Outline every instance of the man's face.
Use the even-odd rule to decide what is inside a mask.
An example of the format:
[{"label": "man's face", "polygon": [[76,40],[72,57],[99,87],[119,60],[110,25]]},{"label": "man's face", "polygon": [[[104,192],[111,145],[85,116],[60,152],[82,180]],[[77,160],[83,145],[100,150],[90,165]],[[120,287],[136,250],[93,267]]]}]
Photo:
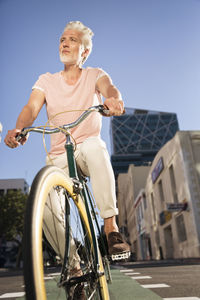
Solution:
[{"label": "man's face", "polygon": [[64,64],[69,65],[75,64],[79,66],[82,61],[85,54],[85,50],[82,41],[82,33],[76,30],[72,29],[67,29],[69,30],[64,31],[60,39],[60,44],[59,49],[60,59]]}]

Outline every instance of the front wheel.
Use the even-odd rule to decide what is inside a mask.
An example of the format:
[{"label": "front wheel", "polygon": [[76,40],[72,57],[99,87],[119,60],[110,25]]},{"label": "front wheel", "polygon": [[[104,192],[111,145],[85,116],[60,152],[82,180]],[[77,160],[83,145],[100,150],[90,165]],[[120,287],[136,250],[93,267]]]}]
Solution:
[{"label": "front wheel", "polygon": [[25,219],[24,234],[24,275],[26,299],[30,300],[59,299],[75,299],[82,293],[86,299],[109,299],[108,289],[102,261],[99,250],[98,252],[100,264],[99,275],[97,272],[97,267],[95,258],[93,241],[84,204],[82,198],[73,193],[73,182],[62,170],[54,166],[46,166],[36,176],[33,182],[27,203]]}]

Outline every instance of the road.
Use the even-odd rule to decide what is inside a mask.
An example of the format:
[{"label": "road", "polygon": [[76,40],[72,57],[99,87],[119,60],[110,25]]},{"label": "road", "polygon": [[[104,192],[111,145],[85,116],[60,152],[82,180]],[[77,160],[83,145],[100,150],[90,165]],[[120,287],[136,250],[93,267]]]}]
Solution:
[{"label": "road", "polygon": [[[196,263],[171,262],[166,263],[164,262],[160,263],[156,262],[142,263],[128,263],[112,265],[112,271],[113,283],[109,287],[111,300],[159,300],[163,299],[172,300],[200,300],[200,262]],[[0,272],[0,299],[12,300],[16,299],[20,300],[25,299],[21,294],[13,294],[16,293],[23,293],[24,290],[22,272],[11,271],[13,272]],[[6,297],[5,293],[12,293]]]},{"label": "road", "polygon": [[[195,300],[200,299],[200,262],[196,263],[182,262],[160,263],[154,262],[156,263],[136,264],[128,263],[121,265],[116,266],[124,276],[126,276],[137,282],[140,286],[151,291],[163,299],[168,299],[179,298],[189,300]],[[139,298],[133,298],[131,299],[139,300]]]}]

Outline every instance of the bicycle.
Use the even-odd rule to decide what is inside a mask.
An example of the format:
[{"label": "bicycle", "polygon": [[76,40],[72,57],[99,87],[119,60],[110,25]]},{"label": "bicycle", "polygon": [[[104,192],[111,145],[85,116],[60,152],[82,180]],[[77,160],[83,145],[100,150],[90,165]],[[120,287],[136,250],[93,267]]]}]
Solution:
[{"label": "bicycle", "polygon": [[[49,298],[54,299],[59,299],[64,296],[68,299],[79,299],[75,296],[78,287],[84,288],[86,299],[96,299],[109,300],[109,293],[107,283],[111,281],[110,269],[106,246],[103,241],[93,205],[86,178],[79,171],[76,165],[74,155],[74,146],[70,137],[69,130],[79,124],[92,112],[98,112],[106,115],[106,111],[103,105],[91,107],[80,116],[75,122],[52,129],[48,128],[27,127],[23,129],[17,139],[19,140],[30,132],[37,132],[45,134],[51,134],[59,132],[63,132],[66,136],[65,150],[66,149],[69,171],[69,176],[62,170],[55,166],[44,166],[38,173],[33,181],[26,207],[24,234],[24,275],[26,299],[35,300],[33,299],[41,300]],[[52,192],[54,197],[58,197],[58,200],[61,206],[60,211],[65,215],[65,249],[61,271],[57,275],[53,275],[57,283],[51,290],[50,296],[45,286],[51,287],[48,279],[45,284],[46,275],[43,264],[44,260],[42,246],[42,233],[45,223],[43,225],[43,216],[45,208],[52,213],[51,217],[55,226],[54,230],[57,232],[57,216],[55,215],[52,198]],[[74,267],[74,255],[78,261],[79,274],[71,275]],[[59,257],[62,257],[59,240],[54,237],[54,241],[57,246]],[[96,229],[101,239],[101,253],[98,245]],[[55,290],[58,291],[58,296],[54,295]],[[52,274],[47,274],[47,278],[52,277]]]}]

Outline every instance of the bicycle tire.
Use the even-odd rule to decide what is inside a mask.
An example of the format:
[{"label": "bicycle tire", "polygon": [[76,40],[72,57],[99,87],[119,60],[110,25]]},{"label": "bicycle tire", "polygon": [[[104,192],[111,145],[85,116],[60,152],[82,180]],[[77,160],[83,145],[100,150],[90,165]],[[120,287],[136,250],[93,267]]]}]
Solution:
[{"label": "bicycle tire", "polygon": [[[62,298],[73,299],[73,296],[69,295],[69,289],[66,289],[66,285],[63,285],[64,289],[61,289],[58,284],[54,285],[53,290],[49,292],[45,282],[46,271],[43,264],[44,260],[42,247],[43,215],[48,196],[51,190],[57,193],[59,186],[59,193],[62,189],[62,194],[68,195],[68,201],[71,201],[73,206],[76,210],[76,214],[79,218],[80,231],[76,242],[76,237],[70,238],[73,240],[79,245],[76,253],[79,253],[80,257],[79,265],[82,269],[82,274],[87,274],[94,272],[95,264],[93,252],[94,247],[89,225],[83,200],[78,194],[78,198],[73,192],[73,183],[71,179],[67,177],[65,173],[60,169],[54,166],[46,166],[38,172],[33,182],[27,204],[26,208],[24,232],[24,277],[26,297],[27,300],[64,299]],[[96,276],[96,278],[90,278],[90,282],[84,284],[86,299],[96,299],[109,300],[109,294],[100,251],[98,249],[101,276]],[[65,279],[66,284],[70,278],[69,273]],[[60,279],[60,275],[56,275],[52,280]],[[70,270],[70,262],[68,261],[67,269]],[[89,240],[89,244],[83,244]],[[68,243],[71,248],[71,244],[68,239]],[[58,295],[52,294],[58,291]],[[52,275],[50,275],[50,280],[52,279]],[[86,232],[88,236],[86,239]],[[50,283],[48,279],[47,284]]]}]

